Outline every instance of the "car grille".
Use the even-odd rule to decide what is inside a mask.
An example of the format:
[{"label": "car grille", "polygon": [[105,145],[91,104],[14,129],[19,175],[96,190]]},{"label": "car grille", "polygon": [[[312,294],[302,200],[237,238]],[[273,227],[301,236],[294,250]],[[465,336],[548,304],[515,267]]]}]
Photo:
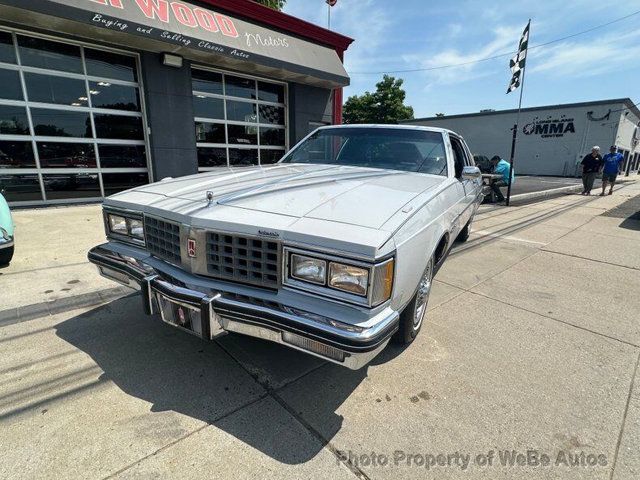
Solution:
[{"label": "car grille", "polygon": [[145,231],[146,247],[151,254],[175,264],[181,264],[180,239],[180,228],[178,224],[173,222],[152,217],[145,217]]},{"label": "car grille", "polygon": [[209,276],[225,280],[245,283],[268,288],[279,288],[281,250],[279,242],[256,238],[223,233],[207,232],[207,271]]}]

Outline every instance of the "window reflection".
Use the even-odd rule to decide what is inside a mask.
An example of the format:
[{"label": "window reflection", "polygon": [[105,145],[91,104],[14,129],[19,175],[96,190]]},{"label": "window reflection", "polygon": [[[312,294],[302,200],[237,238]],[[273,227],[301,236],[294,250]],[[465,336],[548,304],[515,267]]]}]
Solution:
[{"label": "window reflection", "polygon": [[216,119],[224,119],[224,105],[223,100],[215,98],[200,96],[196,94],[193,98],[194,116],[198,117]]},{"label": "window reflection", "polygon": [[105,197],[119,192],[128,189],[148,183],[148,173],[103,173],[102,175]]},{"label": "window reflection", "polygon": [[226,148],[219,148],[197,147],[198,161],[199,167],[214,167],[227,166]]},{"label": "window reflection", "polygon": [[31,142],[5,141],[0,141],[0,169],[5,168],[35,168],[36,164],[34,156]]},{"label": "window reflection", "polygon": [[225,126],[222,124],[204,123],[196,122],[195,126],[196,130],[196,138],[197,142],[213,143],[217,143],[222,144],[226,143],[225,132]]},{"label": "window reflection", "polygon": [[0,62],[16,64],[15,51],[12,36],[10,33],[0,31]]},{"label": "window reflection", "polygon": [[270,164],[277,163],[284,155],[284,150],[260,150],[260,163],[264,165],[265,164]]},{"label": "window reflection", "polygon": [[227,96],[251,99],[256,99],[256,84],[255,80],[238,77],[227,75],[225,75],[225,92]]},{"label": "window reflection", "polygon": [[234,121],[250,122],[254,123],[257,122],[257,115],[256,104],[244,102],[234,101],[227,101],[227,119]]},{"label": "window reflection", "polygon": [[43,182],[48,200],[64,199],[101,197],[97,173],[75,173],[73,174],[63,174],[43,175]]},{"label": "window reflection", "polygon": [[0,69],[0,98],[15,100],[24,100],[22,88],[20,81],[19,72],[14,70]]},{"label": "window reflection", "polygon": [[28,120],[25,107],[4,105],[0,105],[0,134],[17,135],[29,135]]},{"label": "window reflection", "polygon": [[78,106],[87,106],[88,104],[86,85],[84,80],[67,78],[56,76],[31,73],[25,72],[24,75],[29,101],[34,102],[51,103]]},{"label": "window reflection", "polygon": [[234,143],[252,145],[257,145],[257,126],[233,125],[227,125],[228,131],[229,143]]},{"label": "window reflection", "polygon": [[229,162],[231,166],[239,166],[258,165],[258,153],[257,149],[237,149],[229,148]]},{"label": "window reflection", "polygon": [[144,136],[142,124],[142,119],[139,117],[134,117],[100,114],[94,114],[94,120],[97,138],[112,139],[143,140]]},{"label": "window reflection", "polygon": [[192,72],[193,90],[203,92],[214,94],[223,95],[222,74],[218,73],[200,70],[193,70]]},{"label": "window reflection", "polygon": [[47,69],[58,70],[76,73],[83,73],[83,71],[79,47],[72,45],[36,38],[19,35],[18,38],[19,51],[22,65]]},{"label": "window reflection", "polygon": [[92,138],[92,134],[91,125],[88,113],[47,109],[35,109],[31,108],[31,113],[35,134],[42,136],[56,136],[69,137]]},{"label": "window reflection", "polygon": [[4,190],[3,195],[8,202],[41,201],[42,197],[38,175],[34,174],[22,175],[3,175],[0,170],[0,190]]},{"label": "window reflection", "polygon": [[271,124],[284,125],[285,110],[281,107],[270,106],[266,105],[259,105],[259,119],[260,123]]},{"label": "window reflection", "polygon": [[100,164],[102,168],[147,168],[146,154],[145,146],[131,146],[109,145],[99,145],[98,147],[100,158]]},{"label": "window reflection", "polygon": [[278,128],[268,128],[260,127],[260,141],[261,145],[276,146],[285,146],[285,130]]},{"label": "window reflection", "polygon": [[135,57],[133,57],[110,52],[96,50],[89,48],[84,48],[87,75],[134,82],[138,81]]},{"label": "window reflection", "polygon": [[258,84],[259,100],[271,102],[276,103],[285,103],[285,89],[283,85],[275,84],[264,82],[259,81]]},{"label": "window reflection", "polygon": [[69,168],[97,168],[94,146],[90,144],[60,143],[48,142],[46,143],[38,143],[37,145],[41,167],[46,168],[64,167]]},{"label": "window reflection", "polygon": [[125,110],[126,111],[140,111],[140,101],[137,87],[122,86],[105,81],[96,82],[89,82],[92,107],[97,108]]}]

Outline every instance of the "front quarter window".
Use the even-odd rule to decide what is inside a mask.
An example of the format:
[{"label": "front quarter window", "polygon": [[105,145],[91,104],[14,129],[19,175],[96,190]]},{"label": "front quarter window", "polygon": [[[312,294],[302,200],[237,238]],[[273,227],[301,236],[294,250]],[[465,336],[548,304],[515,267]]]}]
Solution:
[{"label": "front quarter window", "polygon": [[302,163],[340,165],[405,171],[448,176],[444,139],[440,132],[417,129],[366,127],[349,127],[347,128],[330,128],[318,130],[295,148],[283,159],[281,163]]}]

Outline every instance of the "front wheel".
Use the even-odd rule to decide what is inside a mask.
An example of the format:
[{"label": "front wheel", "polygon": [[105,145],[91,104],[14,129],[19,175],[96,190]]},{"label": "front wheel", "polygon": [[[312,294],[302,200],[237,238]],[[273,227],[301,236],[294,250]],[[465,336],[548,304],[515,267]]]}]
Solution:
[{"label": "front wheel", "polygon": [[398,331],[394,334],[394,341],[399,344],[408,345],[416,338],[421,328],[427,309],[428,302],[433,279],[434,269],[434,260],[433,256],[429,261],[421,279],[419,283],[418,288],[413,298],[405,308],[400,315],[400,322]]},{"label": "front wheel", "polygon": [[0,249],[0,266],[5,266],[9,264],[13,256],[14,252],[14,246],[11,246],[11,247]]}]

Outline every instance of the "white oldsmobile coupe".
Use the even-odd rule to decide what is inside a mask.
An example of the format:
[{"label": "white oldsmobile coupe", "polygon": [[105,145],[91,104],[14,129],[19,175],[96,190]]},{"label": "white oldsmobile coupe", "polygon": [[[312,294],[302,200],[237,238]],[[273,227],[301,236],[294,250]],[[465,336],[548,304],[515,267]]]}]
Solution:
[{"label": "white oldsmobile coupe", "polygon": [[87,256],[104,276],[140,290],[147,315],[158,313],[164,321],[210,341],[230,331],[276,342],[354,369],[362,368],[393,339],[405,344],[412,342],[422,327],[433,278],[456,239],[465,241],[481,198],[481,175],[464,140],[451,131],[427,127],[360,125],[323,127],[313,132],[287,153],[278,164],[258,167],[222,168],[211,172],[158,182],[113,195],[104,201],[104,219],[108,242],[92,249]]}]

